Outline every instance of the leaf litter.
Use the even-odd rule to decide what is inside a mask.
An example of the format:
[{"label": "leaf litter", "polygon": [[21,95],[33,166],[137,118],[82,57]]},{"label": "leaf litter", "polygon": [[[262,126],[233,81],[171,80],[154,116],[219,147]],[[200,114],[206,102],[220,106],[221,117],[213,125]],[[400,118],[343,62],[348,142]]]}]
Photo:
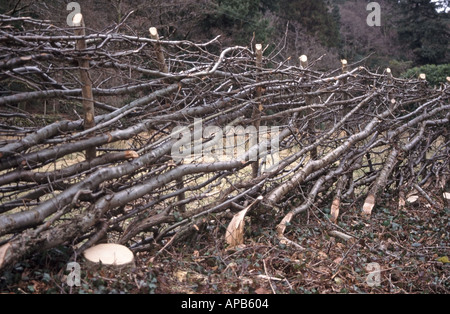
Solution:
[{"label": "leaf litter", "polygon": [[[233,242],[233,248],[225,241],[226,229],[230,222],[229,218],[216,221],[215,231],[191,234],[185,240],[167,248],[155,257],[160,248],[157,244],[152,250],[136,253],[136,268],[118,273],[104,270],[94,272],[82,271],[82,287],[68,287],[64,280],[66,263],[71,252],[67,247],[51,250],[44,255],[36,255],[32,260],[20,264],[0,275],[0,293],[177,293],[196,294],[237,293],[241,294],[338,293],[449,293],[450,218],[450,208],[437,209],[426,207],[426,201],[420,198],[413,203],[398,207],[398,200],[392,200],[382,207],[376,206],[370,220],[363,220],[356,206],[345,210],[337,224],[331,223],[329,214],[313,211],[300,215],[287,226],[285,236],[306,249],[300,250],[280,242],[274,230],[276,217],[266,218],[266,222],[251,224],[252,216],[242,229],[245,212],[235,215],[237,223],[228,228],[239,233],[240,242]],[[380,267],[380,285],[370,286],[367,282],[369,274],[366,266],[371,263],[377,263]],[[335,230],[353,237],[349,240],[329,235]]]}]

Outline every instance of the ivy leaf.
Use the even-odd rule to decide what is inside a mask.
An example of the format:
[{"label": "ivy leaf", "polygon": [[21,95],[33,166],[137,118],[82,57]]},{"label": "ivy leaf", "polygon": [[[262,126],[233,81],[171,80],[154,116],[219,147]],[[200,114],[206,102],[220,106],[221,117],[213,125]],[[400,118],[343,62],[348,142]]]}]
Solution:
[{"label": "ivy leaf", "polygon": [[446,263],[450,263],[448,256],[444,256],[437,259],[437,261],[438,261],[445,264]]}]

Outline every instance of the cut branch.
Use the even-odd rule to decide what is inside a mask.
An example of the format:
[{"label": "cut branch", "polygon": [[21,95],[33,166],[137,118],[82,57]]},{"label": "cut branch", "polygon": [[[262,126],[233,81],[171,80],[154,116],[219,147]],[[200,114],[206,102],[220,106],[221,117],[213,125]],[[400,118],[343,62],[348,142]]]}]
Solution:
[{"label": "cut branch", "polygon": [[[223,47],[217,38],[204,43],[160,39],[155,28],[149,30],[148,38],[115,32],[124,22],[113,27],[113,32],[85,34],[81,15],[77,28],[60,28],[48,21],[0,15],[0,20],[7,25],[14,22],[17,27],[5,27],[0,34],[0,73],[3,89],[0,102],[0,269],[7,267],[38,252],[62,245],[72,246],[79,253],[107,235],[139,251],[161,244],[160,252],[194,232],[201,232],[210,219],[229,217],[228,209],[242,211],[259,196],[264,197],[254,211],[264,216],[269,210],[274,219],[259,222],[276,229],[279,241],[300,250],[305,249],[289,238],[286,231],[300,213],[308,211],[321,219],[327,215],[320,209],[331,204],[331,223],[337,223],[340,213],[365,199],[364,211],[368,216],[384,194],[395,195],[413,189],[437,209],[440,204],[431,188],[445,188],[450,176],[449,164],[450,86],[448,82],[435,89],[429,87],[425,79],[402,79],[393,77],[388,69],[381,73],[374,73],[364,67],[352,67],[342,60],[342,67],[328,72],[319,71],[302,55],[299,60],[282,59],[281,50],[263,58],[263,45],[256,45],[254,50],[242,46]],[[349,241],[346,235],[331,231],[330,235]],[[78,158],[86,151],[97,152],[84,160]],[[94,116],[94,109],[105,109],[105,114]],[[49,117],[47,107],[52,105],[55,112]],[[256,128],[258,134],[256,143],[251,136]],[[170,235],[170,242],[160,243]]]}]

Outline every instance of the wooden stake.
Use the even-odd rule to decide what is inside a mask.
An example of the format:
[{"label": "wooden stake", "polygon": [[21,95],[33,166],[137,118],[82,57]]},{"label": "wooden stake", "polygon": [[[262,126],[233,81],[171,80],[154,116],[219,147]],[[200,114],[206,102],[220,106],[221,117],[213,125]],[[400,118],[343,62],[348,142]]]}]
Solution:
[{"label": "wooden stake", "polygon": [[390,68],[386,68],[386,74],[388,78],[388,82],[390,85],[393,81],[393,77],[392,72]]},{"label": "wooden stake", "polygon": [[[308,66],[308,59],[306,55],[303,55],[299,57],[300,63],[300,68],[305,70]],[[310,120],[309,119],[306,123],[308,124],[307,129],[308,131],[312,136],[315,132],[315,128],[314,121]],[[310,96],[306,96],[305,98],[305,102],[307,106],[309,106],[313,104],[314,100],[314,98]],[[310,152],[311,159],[316,159],[318,154],[317,149],[317,147],[314,147]],[[310,114],[312,111],[309,109],[310,110],[306,110],[303,116]],[[311,140],[311,145],[314,141],[315,140]]]},{"label": "wooden stake", "polygon": [[[342,74],[344,74],[348,73],[348,63],[346,59],[342,59],[341,61],[342,69]],[[341,82],[343,83],[341,84],[346,84],[347,82],[347,77],[343,78]],[[344,95],[343,99],[347,99],[347,95]]]},{"label": "wooden stake", "polygon": [[149,30],[151,39],[158,41],[154,44],[156,56],[157,58],[159,71],[163,73],[168,73],[168,68],[166,64],[164,54],[162,50],[161,46],[159,42],[159,37],[157,29],[155,27],[151,27]]},{"label": "wooden stake", "polygon": [[[261,113],[263,109],[262,103],[255,104],[253,109],[252,120],[254,121],[254,125],[256,129],[256,141],[259,145],[259,133],[261,118]],[[262,44],[255,44],[256,53],[255,51],[256,59],[257,74],[261,73],[262,63]],[[252,172],[253,178],[258,177],[259,171],[259,151],[258,154],[257,159],[252,165]],[[256,88],[256,92],[255,96],[258,100],[262,95],[262,89],[260,86]],[[257,77],[257,81],[259,81],[258,75]]]},{"label": "wooden stake", "polygon": [[342,73],[347,73],[348,71],[347,67],[348,63],[346,59],[342,59],[341,61],[342,67]]},{"label": "wooden stake", "polygon": [[308,66],[308,59],[306,55],[303,55],[299,57],[300,63],[300,68],[302,69],[306,69]]},{"label": "wooden stake", "polygon": [[[160,72],[165,73],[169,73],[168,68],[166,64],[165,57],[159,42],[159,37],[157,29],[154,27],[149,27],[150,38],[157,41],[154,46],[155,48],[155,52],[158,64],[158,68]],[[186,210],[186,206],[183,201],[185,200],[185,193],[181,192],[177,199],[179,203],[178,208],[180,212],[184,213]],[[180,190],[184,189],[184,181],[183,177],[176,179],[176,188]],[[165,105],[168,107],[170,106],[170,102],[167,101]]]},{"label": "wooden stake", "polygon": [[[92,82],[89,73],[89,59],[85,57],[78,60],[80,71],[80,78],[82,85],[82,104],[84,112],[84,129],[86,130],[95,127],[95,113],[93,96],[92,89]],[[73,21],[73,25],[78,28],[74,31],[76,36],[85,36],[85,26],[83,17],[81,13],[79,13],[74,16]],[[96,157],[96,150],[95,146],[90,148],[86,149],[86,160],[90,161]],[[80,39],[76,41],[76,50],[81,51],[85,50],[87,48],[85,39]]]}]

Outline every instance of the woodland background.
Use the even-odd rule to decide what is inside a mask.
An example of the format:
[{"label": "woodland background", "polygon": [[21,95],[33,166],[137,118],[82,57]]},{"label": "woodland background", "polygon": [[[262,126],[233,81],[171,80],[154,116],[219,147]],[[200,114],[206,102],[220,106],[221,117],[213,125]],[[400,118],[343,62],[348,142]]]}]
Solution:
[{"label": "woodland background", "polygon": [[[287,32],[287,48],[281,57],[294,56],[304,54],[313,59],[324,56],[318,66],[322,70],[328,70],[339,66],[339,60],[344,58],[353,63],[369,56],[365,63],[372,68],[390,66],[395,76],[406,75],[407,69],[427,65],[442,65],[439,69],[428,70],[428,72],[442,72],[442,67],[450,62],[448,50],[450,13],[448,0],[441,0],[434,2],[427,0],[377,0],[381,7],[381,27],[367,27],[366,20],[368,13],[365,8],[370,1],[360,0],[281,0],[277,1],[265,0],[170,0],[166,1],[154,0],[129,0],[93,1],[79,0],[82,12],[89,23],[88,27],[99,30],[109,27],[114,23],[119,23],[133,10],[132,15],[127,18],[127,26],[129,31],[138,35],[147,35],[149,24],[157,28],[163,38],[174,40],[190,40],[196,42],[203,42],[220,35],[223,46],[240,45],[248,45],[254,35],[256,40],[274,47]],[[8,1],[0,3],[0,12],[10,12],[20,16],[30,16],[43,19],[49,19],[61,25],[65,25],[68,12],[64,8],[69,1],[54,0],[50,1]]]}]

